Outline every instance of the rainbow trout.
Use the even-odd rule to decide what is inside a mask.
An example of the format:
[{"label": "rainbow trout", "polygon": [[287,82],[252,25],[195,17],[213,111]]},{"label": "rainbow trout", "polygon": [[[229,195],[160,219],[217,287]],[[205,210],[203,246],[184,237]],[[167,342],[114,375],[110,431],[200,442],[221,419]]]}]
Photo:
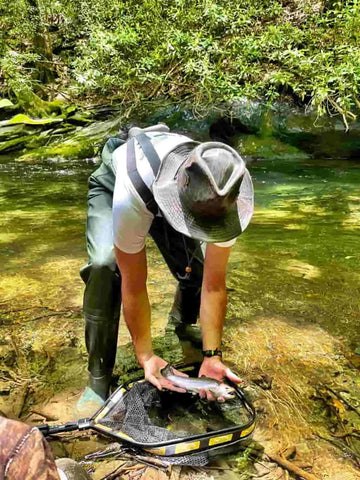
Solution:
[{"label": "rainbow trout", "polygon": [[235,398],[235,389],[227,384],[219,382],[215,379],[204,377],[197,378],[195,377],[183,377],[175,374],[172,366],[169,363],[161,372],[163,377],[170,381],[174,385],[180,388],[182,388],[193,394],[198,394],[202,390],[207,390],[211,392],[216,399],[222,397],[226,400]]}]

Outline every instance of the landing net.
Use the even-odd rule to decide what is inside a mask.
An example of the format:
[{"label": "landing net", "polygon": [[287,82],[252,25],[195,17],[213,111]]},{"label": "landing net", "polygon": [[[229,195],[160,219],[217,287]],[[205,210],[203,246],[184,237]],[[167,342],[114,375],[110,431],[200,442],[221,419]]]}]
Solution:
[{"label": "landing net", "polygon": [[209,402],[188,394],[165,391],[160,392],[157,388],[143,380],[120,386],[103,407],[92,419],[92,428],[138,447],[154,455],[165,456],[167,461],[175,464],[201,466],[206,464],[209,459],[209,452],[239,443],[249,437],[253,431],[255,416],[253,408],[246,400],[242,392],[238,388],[236,398],[225,403]]}]

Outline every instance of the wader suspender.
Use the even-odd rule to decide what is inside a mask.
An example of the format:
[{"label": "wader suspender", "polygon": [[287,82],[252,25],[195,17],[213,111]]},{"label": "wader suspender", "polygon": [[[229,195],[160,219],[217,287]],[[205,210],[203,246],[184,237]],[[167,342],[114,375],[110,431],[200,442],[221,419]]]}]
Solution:
[{"label": "wader suspender", "polygon": [[[140,133],[127,142],[127,171],[132,184],[150,212],[155,216],[159,213],[159,209],[152,193],[141,177],[136,167],[135,140],[138,142],[150,164],[156,179],[161,163],[159,157],[150,140],[144,133]],[[187,265],[185,269],[185,275],[181,276],[178,272],[177,276],[179,280],[186,280],[190,278],[191,268],[191,263],[197,252],[197,248],[193,251],[190,257],[186,244],[184,235],[182,234],[184,244],[184,248],[187,258]]]},{"label": "wader suspender", "polygon": [[148,210],[155,216],[156,216],[159,210],[155,200],[153,194],[141,177],[136,166],[135,143],[135,139],[139,144],[149,162],[155,176],[156,178],[160,165],[160,159],[149,138],[144,133],[140,133],[135,137],[127,142],[127,171],[130,179],[134,187],[144,202]]}]

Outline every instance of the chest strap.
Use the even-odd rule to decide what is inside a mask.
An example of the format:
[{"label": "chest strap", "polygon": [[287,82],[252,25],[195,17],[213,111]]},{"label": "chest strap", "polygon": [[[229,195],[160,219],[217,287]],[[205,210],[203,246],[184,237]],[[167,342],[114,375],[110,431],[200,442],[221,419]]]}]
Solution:
[{"label": "chest strap", "polygon": [[161,164],[160,159],[149,138],[144,133],[140,133],[135,137],[127,142],[127,171],[130,179],[133,185],[145,204],[147,208],[155,217],[159,211],[159,210],[155,200],[153,194],[143,180],[138,171],[136,166],[135,143],[135,139],[139,143],[146,157],[149,162],[155,176],[156,177]]}]

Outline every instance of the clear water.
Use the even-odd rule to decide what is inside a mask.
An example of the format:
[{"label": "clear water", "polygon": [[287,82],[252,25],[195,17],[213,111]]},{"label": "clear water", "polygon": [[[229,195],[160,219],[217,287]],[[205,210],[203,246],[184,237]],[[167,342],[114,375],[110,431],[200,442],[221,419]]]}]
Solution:
[{"label": "clear water", "polygon": [[[228,281],[229,299],[227,324],[239,319],[251,319],[258,315],[281,316],[301,324],[315,323],[344,340],[352,350],[360,346],[359,316],[360,280],[360,164],[358,160],[313,158],[289,147],[280,151],[272,148],[279,141],[266,138],[267,155],[253,156],[248,165],[254,180],[256,203],[254,219],[244,234],[238,239],[230,258]],[[85,229],[87,178],[95,167],[93,160],[72,160],[50,159],[33,163],[18,162],[15,156],[2,156],[0,164],[0,294],[1,336],[4,347],[1,356],[6,365],[12,368],[15,362],[8,340],[13,334],[31,361],[27,366],[31,374],[39,373],[49,357],[58,367],[48,371],[53,383],[77,385],[84,382],[86,365],[81,308],[83,286],[78,274],[79,268],[86,262]],[[150,264],[149,287],[153,310],[155,336],[164,327],[175,285],[154,246],[149,243]],[[130,338],[122,325],[119,343],[126,343]],[[248,136],[240,142],[261,142],[254,136]]]},{"label": "clear water", "polygon": [[231,258],[228,286],[234,289],[230,294],[230,310],[248,318],[255,314],[278,315],[295,319],[298,323],[315,322],[335,335],[342,337],[354,347],[360,343],[359,317],[360,243],[360,164],[357,160],[318,159],[295,155],[291,156],[282,155],[274,158],[270,157],[249,165],[254,178],[256,197],[256,208],[253,222],[237,243]]}]

